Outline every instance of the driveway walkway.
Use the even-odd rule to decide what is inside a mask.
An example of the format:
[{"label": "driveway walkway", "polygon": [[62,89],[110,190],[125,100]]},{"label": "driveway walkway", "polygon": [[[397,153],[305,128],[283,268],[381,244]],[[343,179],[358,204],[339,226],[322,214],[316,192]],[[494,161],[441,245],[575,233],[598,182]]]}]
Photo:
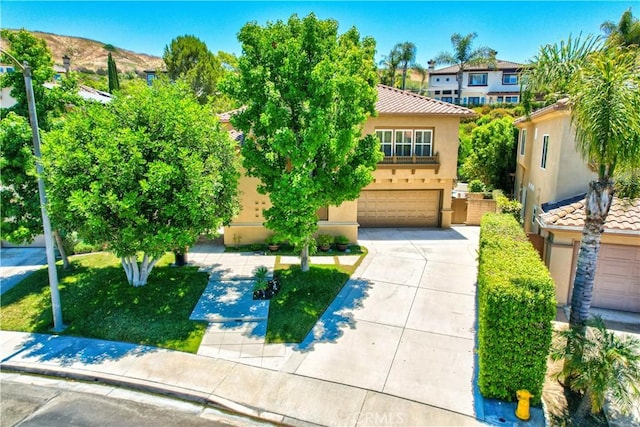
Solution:
[{"label": "driveway walkway", "polygon": [[[240,315],[227,314],[210,325],[199,350],[198,354],[347,385],[403,398],[471,416],[475,415],[473,387],[476,257],[479,227],[457,227],[450,229],[361,229],[359,242],[369,249],[370,253],[301,345],[265,344],[266,321],[236,322],[231,319],[245,317],[249,310],[240,299],[237,304]],[[212,277],[208,290],[212,293],[237,288],[229,285],[234,282],[241,286],[256,266],[265,265],[272,269],[276,257],[247,254],[221,254],[213,260],[208,250],[208,262],[201,260],[198,254],[190,254],[190,261],[211,267]],[[192,318],[213,319],[219,317],[218,302],[229,298],[229,293],[208,296],[206,292]],[[203,313],[207,306],[214,308],[215,313]]]},{"label": "driveway walkway", "polygon": [[[364,229],[360,231],[360,243],[369,249],[369,254],[305,340],[299,345],[264,345],[264,321],[212,323],[196,355],[122,343],[61,336],[0,332],[2,368],[22,370],[116,383],[211,402],[250,414],[285,423],[358,426],[381,425],[478,425],[473,389],[476,256],[479,227],[455,227],[451,229]],[[211,272],[212,284],[250,276],[256,265],[274,265],[272,257],[249,254],[224,254],[219,246],[196,245],[188,259]]]}]

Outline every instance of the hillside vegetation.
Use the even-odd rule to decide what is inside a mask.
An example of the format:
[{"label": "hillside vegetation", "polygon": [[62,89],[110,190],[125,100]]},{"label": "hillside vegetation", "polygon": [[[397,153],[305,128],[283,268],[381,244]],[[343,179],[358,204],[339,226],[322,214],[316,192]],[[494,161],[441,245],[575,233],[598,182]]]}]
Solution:
[{"label": "hillside vegetation", "polygon": [[106,74],[108,55],[110,51],[117,64],[118,72],[123,73],[135,72],[140,74],[147,69],[164,68],[163,58],[145,54],[137,53],[110,45],[108,42],[103,42],[76,37],[66,36],[34,31],[29,31],[32,35],[45,41],[51,52],[56,65],[63,66],[62,56],[66,55],[71,58],[71,70],[91,73]]}]

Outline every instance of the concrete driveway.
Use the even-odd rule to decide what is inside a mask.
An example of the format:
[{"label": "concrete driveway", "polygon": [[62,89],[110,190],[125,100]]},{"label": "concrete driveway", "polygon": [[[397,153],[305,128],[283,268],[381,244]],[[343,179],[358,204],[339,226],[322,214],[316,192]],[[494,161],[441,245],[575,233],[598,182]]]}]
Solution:
[{"label": "concrete driveway", "polygon": [[19,247],[4,248],[4,247],[0,249],[0,295],[10,289],[34,271],[46,266],[47,262],[45,248]]},{"label": "concrete driveway", "polygon": [[[448,229],[360,229],[360,243],[370,249],[368,256],[301,346],[299,357],[289,360],[288,371],[296,374],[359,387],[411,400],[471,416],[475,415],[473,390],[475,305],[477,254],[479,227],[460,227]],[[295,366],[290,363],[297,359]]]}]

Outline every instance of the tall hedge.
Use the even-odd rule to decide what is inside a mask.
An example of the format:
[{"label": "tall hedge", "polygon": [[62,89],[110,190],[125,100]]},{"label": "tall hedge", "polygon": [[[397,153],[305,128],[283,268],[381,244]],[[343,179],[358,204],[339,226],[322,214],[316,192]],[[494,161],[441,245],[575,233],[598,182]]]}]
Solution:
[{"label": "tall hedge", "polygon": [[479,387],[483,396],[505,400],[515,400],[517,389],[528,389],[534,396],[532,404],[539,404],[546,371],[546,364],[552,336],[552,322],[555,317],[556,305],[554,283],[547,269],[528,240],[524,232],[513,216],[504,214],[486,214],[481,221],[478,282],[478,318]]}]

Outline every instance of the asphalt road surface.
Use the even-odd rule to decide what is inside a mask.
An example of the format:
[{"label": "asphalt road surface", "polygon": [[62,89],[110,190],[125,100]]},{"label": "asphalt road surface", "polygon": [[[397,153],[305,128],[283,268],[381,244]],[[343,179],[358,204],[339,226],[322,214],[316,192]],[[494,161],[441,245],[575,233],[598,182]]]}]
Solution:
[{"label": "asphalt road surface", "polygon": [[257,425],[265,426],[270,424],[226,413],[200,405],[163,397],[106,386],[22,375],[3,375],[0,382],[0,427],[16,426],[27,427],[109,426],[120,427],[128,426],[143,427],[183,426],[206,427],[249,426]]}]

